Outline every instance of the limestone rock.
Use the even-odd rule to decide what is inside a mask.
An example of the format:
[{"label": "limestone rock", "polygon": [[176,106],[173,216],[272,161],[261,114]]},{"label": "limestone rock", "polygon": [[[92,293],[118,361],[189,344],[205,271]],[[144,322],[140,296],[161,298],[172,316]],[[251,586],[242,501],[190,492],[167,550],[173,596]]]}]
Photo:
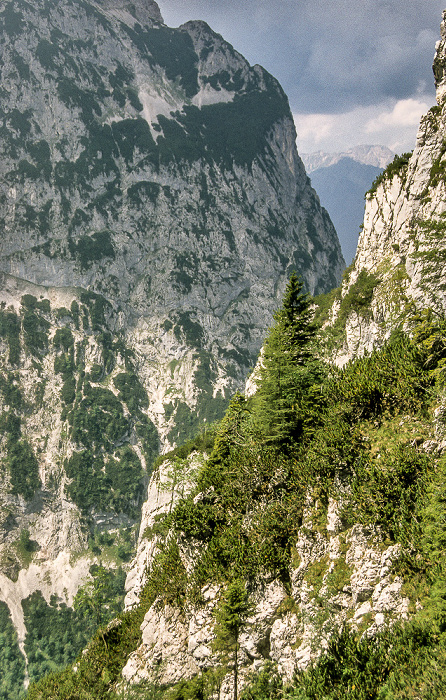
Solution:
[{"label": "limestone rock", "polygon": [[[446,212],[445,161],[446,114],[445,109],[445,69],[446,63],[445,40],[446,15],[444,15],[441,30],[441,41],[437,43],[434,70],[438,105],[431,108],[421,120],[414,151],[389,167],[377,185],[367,194],[363,226],[354,261],[340,289],[328,323],[335,323],[341,309],[347,317],[343,330],[343,341],[336,352],[337,364],[343,364],[349,359],[370,351],[386,339],[394,328],[403,325],[412,311],[429,307],[442,314],[446,309],[444,263],[444,230]],[[362,313],[345,307],[348,299],[361,292],[362,282],[374,279],[373,295]]]},{"label": "limestone rock", "polygon": [[[330,499],[327,528],[324,534],[314,530],[317,502],[308,494],[303,521],[289,573],[291,584],[290,592],[280,581],[259,581],[250,594],[255,608],[240,638],[240,689],[244,686],[250,673],[260,669],[267,660],[274,661],[282,678],[291,682],[295,670],[308,668],[326,646],[331,635],[345,623],[371,634],[394,620],[407,617],[409,601],[401,594],[402,581],[392,573],[392,566],[400,554],[399,546],[385,546],[378,530],[356,525],[347,529],[340,516],[341,502]],[[142,626],[142,644],[130,655],[123,672],[123,678],[131,684],[144,680],[159,683],[174,683],[219,665],[219,659],[213,649],[214,623],[213,611],[221,593],[219,585],[207,585],[202,590],[202,604],[195,607],[188,603],[180,610],[156,600],[146,614]],[[183,487],[187,490],[192,486],[194,467],[197,457],[192,454],[185,472],[188,478],[174,487],[168,477],[169,467],[166,461],[152,479],[141,528],[145,532],[127,580],[127,604],[131,605],[136,602],[144,580],[144,572],[150,569],[156,549],[158,535],[150,531],[150,525],[160,521],[160,514],[168,512],[181,495]],[[195,563],[194,548],[181,548],[181,558],[187,570]],[[227,675],[221,686],[221,698],[231,698],[231,676]]]}]

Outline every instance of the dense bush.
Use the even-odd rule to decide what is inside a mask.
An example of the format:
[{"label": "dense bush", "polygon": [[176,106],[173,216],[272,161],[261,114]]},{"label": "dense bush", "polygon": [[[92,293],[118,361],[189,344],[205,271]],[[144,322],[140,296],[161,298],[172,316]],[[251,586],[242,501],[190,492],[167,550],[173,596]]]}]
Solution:
[{"label": "dense bush", "polygon": [[120,373],[114,377],[113,383],[119,392],[118,396],[119,400],[125,402],[130,412],[134,413],[138,413],[139,409],[144,408],[148,408],[149,403],[148,400],[147,393],[136,375],[131,373]]},{"label": "dense bush", "polygon": [[429,390],[433,383],[432,379],[425,369],[426,354],[422,347],[411,341],[407,335],[396,331],[382,349],[374,351],[369,355],[351,362],[343,369],[340,378],[335,377],[328,385],[328,396],[331,403],[335,402],[343,405],[350,418],[356,420],[389,413],[420,410],[429,400]]},{"label": "dense bush", "polygon": [[19,317],[14,312],[6,312],[0,309],[0,337],[7,341],[9,352],[8,360],[11,365],[15,365],[18,363],[20,356],[20,337],[21,325]]},{"label": "dense bush", "polygon": [[48,331],[50,327],[50,323],[45,319],[33,311],[26,310],[23,316],[23,328],[25,345],[31,353],[38,356],[46,352],[48,348]]},{"label": "dense bush", "polygon": [[97,510],[121,512],[125,513],[132,517],[137,517],[138,507],[142,494],[142,484],[143,472],[139,458],[129,445],[124,445],[105,460],[101,453],[95,454],[90,450],[84,450],[73,454],[65,463],[65,470],[71,481],[67,488],[69,495],[84,513],[88,514],[93,508]]},{"label": "dense bush", "polygon": [[30,444],[24,439],[16,442],[12,440],[8,441],[8,463],[13,494],[20,494],[27,500],[31,500],[35,492],[41,485],[39,474],[39,466],[37,460]]},{"label": "dense bush", "polygon": [[71,433],[74,440],[87,448],[97,445],[104,445],[110,447],[122,440],[129,431],[129,423],[123,412],[122,404],[110,390],[99,387],[92,387],[88,385],[84,387],[85,396],[75,408],[70,417],[70,423],[72,427]]}]

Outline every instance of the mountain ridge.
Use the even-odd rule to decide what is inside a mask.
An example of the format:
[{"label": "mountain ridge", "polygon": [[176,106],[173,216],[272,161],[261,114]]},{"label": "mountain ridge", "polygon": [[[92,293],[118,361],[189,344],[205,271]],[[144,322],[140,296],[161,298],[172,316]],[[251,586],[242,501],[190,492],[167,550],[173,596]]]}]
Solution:
[{"label": "mountain ridge", "polygon": [[388,148],[380,145],[367,145],[363,144],[341,152],[327,153],[322,151],[318,151],[310,153],[301,153],[301,157],[309,175],[315,170],[333,165],[343,158],[350,158],[355,161],[365,165],[369,165],[380,168],[385,168],[396,154]]}]

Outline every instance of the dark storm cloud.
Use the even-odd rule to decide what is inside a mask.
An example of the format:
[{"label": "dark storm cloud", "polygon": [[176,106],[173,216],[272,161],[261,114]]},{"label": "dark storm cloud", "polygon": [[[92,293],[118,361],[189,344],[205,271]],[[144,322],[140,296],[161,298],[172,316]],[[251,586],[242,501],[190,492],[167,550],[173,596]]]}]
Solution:
[{"label": "dark storm cloud", "polygon": [[203,19],[235,46],[252,63],[260,63],[279,79],[289,97],[293,110],[300,112],[344,112],[359,106],[378,104],[388,98],[399,100],[419,95],[434,94],[431,66],[445,0],[264,0],[158,0],[167,23],[173,26],[191,19]]}]

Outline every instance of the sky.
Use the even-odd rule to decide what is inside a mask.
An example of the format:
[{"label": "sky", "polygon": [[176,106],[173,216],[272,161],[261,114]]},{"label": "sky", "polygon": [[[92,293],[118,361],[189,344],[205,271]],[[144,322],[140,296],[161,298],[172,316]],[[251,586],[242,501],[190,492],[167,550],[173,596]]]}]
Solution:
[{"label": "sky", "polygon": [[446,0],[157,0],[166,24],[175,27],[191,19],[202,19],[234,46],[252,64],[260,64],[277,78],[288,96],[296,124],[298,149],[302,154],[317,151],[338,152],[362,144],[384,145],[399,153],[413,149],[420,116],[436,103],[432,64],[436,43],[440,37],[440,24]]}]

